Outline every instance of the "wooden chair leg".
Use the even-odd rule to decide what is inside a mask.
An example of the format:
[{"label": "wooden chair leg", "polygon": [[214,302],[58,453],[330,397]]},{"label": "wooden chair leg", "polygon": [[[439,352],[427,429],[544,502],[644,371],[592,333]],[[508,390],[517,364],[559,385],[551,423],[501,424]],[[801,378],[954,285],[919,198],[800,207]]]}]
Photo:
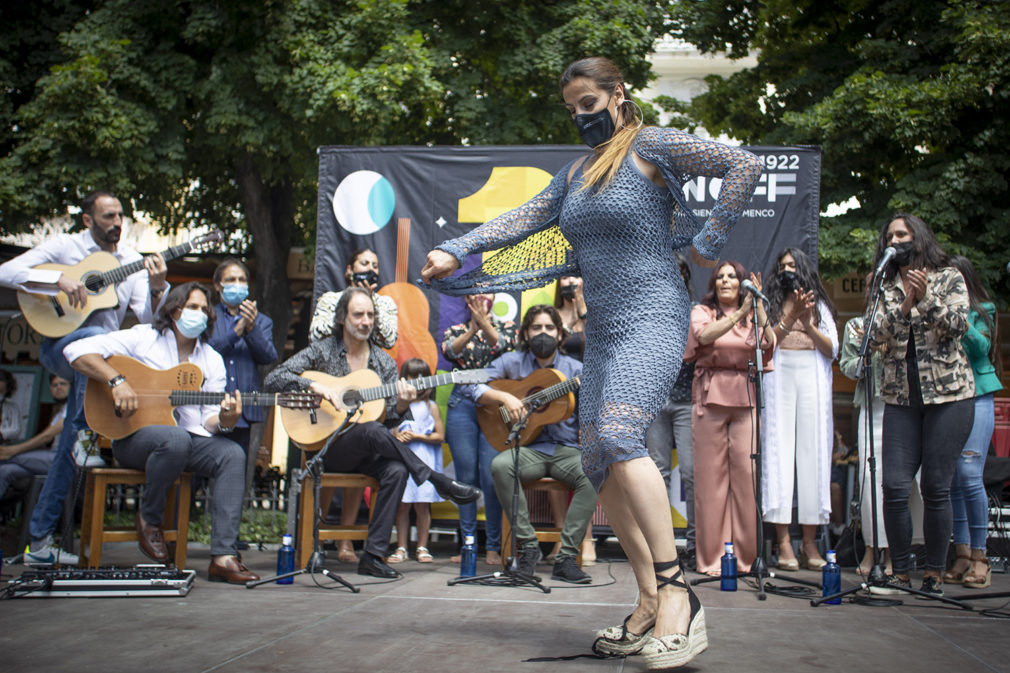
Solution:
[{"label": "wooden chair leg", "polygon": [[311,479],[305,479],[302,484],[299,500],[296,552],[298,568],[303,568],[307,566],[312,553],[313,526],[315,517],[315,499]]},{"label": "wooden chair leg", "polygon": [[192,485],[192,475],[187,473],[180,478],[179,487],[179,494],[177,499],[176,520],[177,536],[175,554],[175,565],[180,570],[185,568],[187,559],[188,529],[190,514],[191,491]]},{"label": "wooden chair leg", "polygon": [[88,501],[92,506],[90,521],[89,550],[87,567],[94,568],[101,566],[104,525],[104,518],[106,506],[106,496],[108,484],[108,480],[105,475],[88,473],[89,483],[93,483],[93,489],[91,489],[91,497]]}]

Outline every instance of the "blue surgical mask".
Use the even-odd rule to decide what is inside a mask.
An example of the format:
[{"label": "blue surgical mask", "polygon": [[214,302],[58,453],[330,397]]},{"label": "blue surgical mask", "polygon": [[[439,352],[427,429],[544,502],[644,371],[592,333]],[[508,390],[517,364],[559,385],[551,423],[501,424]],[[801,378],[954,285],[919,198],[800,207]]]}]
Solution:
[{"label": "blue surgical mask", "polygon": [[197,338],[206,330],[208,321],[208,315],[201,310],[191,309],[183,309],[179,319],[175,321],[176,326],[181,334],[188,338]]},{"label": "blue surgical mask", "polygon": [[249,295],[249,290],[248,285],[236,283],[222,286],[221,296],[224,303],[233,307],[240,305]]}]

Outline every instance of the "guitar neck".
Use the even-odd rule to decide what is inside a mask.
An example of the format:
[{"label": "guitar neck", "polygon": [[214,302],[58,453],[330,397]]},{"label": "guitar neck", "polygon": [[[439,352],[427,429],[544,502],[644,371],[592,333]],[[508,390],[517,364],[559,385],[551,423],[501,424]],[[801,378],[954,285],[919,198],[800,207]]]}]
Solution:
[{"label": "guitar neck", "polygon": [[543,389],[523,399],[524,406],[533,402],[538,402],[542,404],[547,404],[567,394],[576,390],[580,384],[579,376],[569,379]]},{"label": "guitar neck", "polygon": [[[204,391],[175,390],[169,393],[170,403],[173,406],[198,405],[219,405],[224,398],[226,392]],[[268,407],[277,405],[279,394],[260,392],[241,392],[241,401],[243,406],[261,406]]]},{"label": "guitar neck", "polygon": [[[408,384],[418,390],[423,390],[453,383],[453,376],[451,372],[427,377],[423,377],[409,380]],[[368,402],[397,395],[396,382],[375,387],[363,389],[359,391],[362,401]]]},{"label": "guitar neck", "polygon": [[[144,260],[142,259],[121,266],[115,269],[102,273],[101,276],[106,283],[118,283],[133,274],[144,269]],[[162,252],[161,255],[166,262],[188,253],[192,248],[192,243],[188,242],[171,247]]]}]

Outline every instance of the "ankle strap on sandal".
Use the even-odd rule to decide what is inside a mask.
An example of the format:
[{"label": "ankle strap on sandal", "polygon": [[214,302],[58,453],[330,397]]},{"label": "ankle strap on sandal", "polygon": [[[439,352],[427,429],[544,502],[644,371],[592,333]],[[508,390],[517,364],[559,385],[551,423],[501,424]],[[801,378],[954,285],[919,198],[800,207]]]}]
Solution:
[{"label": "ankle strap on sandal", "polygon": [[[683,576],[683,568],[680,563],[680,559],[666,562],[657,562],[653,563],[654,572],[656,573],[657,587],[657,591],[668,585],[686,589],[689,587],[686,583],[678,580]],[[660,575],[659,573],[674,567],[678,567],[678,569],[673,575],[668,577]]]}]

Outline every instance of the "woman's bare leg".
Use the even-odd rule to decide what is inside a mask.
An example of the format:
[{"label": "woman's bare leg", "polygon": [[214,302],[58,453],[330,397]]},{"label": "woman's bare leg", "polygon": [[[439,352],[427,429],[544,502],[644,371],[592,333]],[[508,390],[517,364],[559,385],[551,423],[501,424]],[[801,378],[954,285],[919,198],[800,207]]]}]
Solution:
[{"label": "woman's bare leg", "polygon": [[[632,623],[645,623],[652,596],[656,596],[656,612],[655,637],[687,632],[690,620],[690,608],[687,591],[669,585],[666,590],[658,592],[653,563],[677,560],[677,554],[668,497],[664,481],[654,462],[646,457],[611,464],[608,478],[600,492],[601,499],[609,520],[619,537],[635,573],[641,595],[638,619],[633,618]],[[676,567],[662,573],[669,577],[678,571]]]}]

